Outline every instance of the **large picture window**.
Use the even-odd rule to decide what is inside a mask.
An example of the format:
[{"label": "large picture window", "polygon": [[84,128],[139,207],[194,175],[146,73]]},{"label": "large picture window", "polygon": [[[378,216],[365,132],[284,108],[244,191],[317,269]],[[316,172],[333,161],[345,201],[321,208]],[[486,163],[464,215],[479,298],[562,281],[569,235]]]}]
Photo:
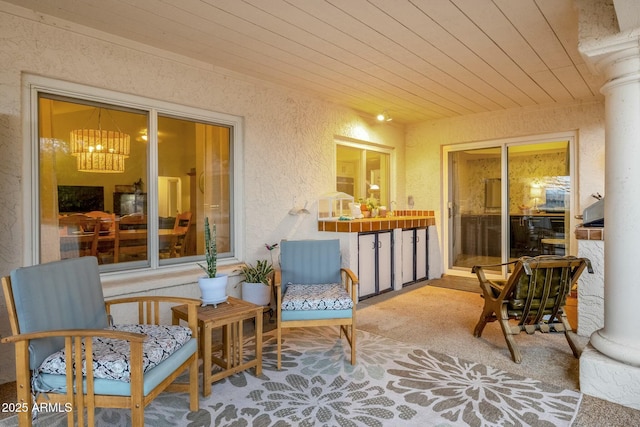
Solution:
[{"label": "large picture window", "polygon": [[30,148],[38,156],[33,186],[38,192],[32,199],[35,227],[33,262],[44,262],[80,256],[96,256],[103,272],[134,268],[155,268],[159,266],[199,261],[204,253],[204,217],[216,224],[218,257],[221,263],[238,258],[238,231],[234,217],[237,207],[234,203],[238,191],[234,186],[235,167],[240,121],[227,116],[163,104],[162,108],[128,100],[97,98],[89,92],[85,99],[76,93],[35,88],[37,135]]}]

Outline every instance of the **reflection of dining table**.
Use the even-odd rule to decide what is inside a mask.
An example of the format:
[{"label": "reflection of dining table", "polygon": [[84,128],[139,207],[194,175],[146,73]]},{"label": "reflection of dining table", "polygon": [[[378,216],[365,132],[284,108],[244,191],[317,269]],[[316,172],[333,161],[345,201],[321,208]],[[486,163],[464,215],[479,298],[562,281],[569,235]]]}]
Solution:
[{"label": "reflection of dining table", "polygon": [[[136,238],[140,238],[146,236],[148,231],[147,229],[133,229],[129,230],[120,230],[120,236],[127,235],[135,236]],[[159,229],[158,234],[160,238],[160,241],[167,240],[174,236],[173,229]],[[105,233],[100,232],[98,241],[104,241],[115,240],[115,232],[110,231]]]},{"label": "reflection of dining table", "polygon": [[[132,229],[128,230],[119,230],[117,237],[114,230],[99,231],[97,250],[92,255],[98,257],[98,254],[113,253],[113,262],[119,262],[120,254],[129,254],[143,256],[146,260],[147,250],[147,229]],[[75,233],[65,234],[60,236],[60,242],[61,248],[69,248],[78,247],[88,241],[93,240],[93,232],[73,232]],[[159,247],[167,246],[171,245],[173,238],[179,236],[170,229],[158,229]]]}]

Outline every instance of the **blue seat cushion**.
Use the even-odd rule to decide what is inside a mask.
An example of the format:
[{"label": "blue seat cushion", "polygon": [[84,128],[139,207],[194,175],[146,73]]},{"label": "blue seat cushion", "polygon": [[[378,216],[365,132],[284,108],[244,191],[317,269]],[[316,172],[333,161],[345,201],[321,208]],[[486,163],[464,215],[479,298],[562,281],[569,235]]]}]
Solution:
[{"label": "blue seat cushion", "polygon": [[[198,346],[196,338],[191,338],[188,342],[183,345],[166,359],[156,366],[143,374],[143,394],[146,396],[193,355],[197,352]],[[125,381],[96,378],[94,381],[94,394],[98,395],[127,396],[131,396],[131,382]],[[66,376],[41,373],[33,378],[33,383],[34,391],[47,392],[66,393]],[[83,382],[83,387],[86,394],[86,378]]]},{"label": "blue seat cushion", "polygon": [[351,309],[353,306],[353,301],[343,285],[338,283],[326,284],[293,284],[289,283],[282,300],[282,310],[334,310]]},{"label": "blue seat cushion", "polygon": [[[134,325],[115,325],[109,329],[121,331],[141,333],[148,336],[143,343],[143,372],[147,372],[168,358],[176,351],[191,339],[192,331],[187,327],[176,325],[159,325],[138,324]],[[93,366],[94,378],[109,379],[130,382],[130,344],[125,340],[97,337],[93,339]],[[39,373],[62,375],[66,374],[65,350],[63,349],[48,356],[38,369]],[[86,360],[83,359],[82,373],[86,377]]]},{"label": "blue seat cushion", "polygon": [[282,308],[281,315],[283,321],[292,320],[328,319],[352,317],[353,301],[343,285],[338,283],[326,284],[296,284],[288,283],[285,293],[282,300]]}]

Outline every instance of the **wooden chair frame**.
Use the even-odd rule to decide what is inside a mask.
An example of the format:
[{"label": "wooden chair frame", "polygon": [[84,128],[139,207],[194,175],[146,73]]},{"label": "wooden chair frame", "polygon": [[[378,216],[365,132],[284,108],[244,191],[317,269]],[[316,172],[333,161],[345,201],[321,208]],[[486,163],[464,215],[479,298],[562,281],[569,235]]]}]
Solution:
[{"label": "wooden chair frame", "polygon": [[[115,408],[129,408],[131,412],[131,421],[133,426],[144,426],[144,408],[163,391],[189,392],[190,410],[196,412],[199,408],[198,383],[198,351],[193,354],[149,393],[145,397],[143,388],[142,344],[146,338],[145,334],[99,329],[56,330],[21,334],[20,332],[10,277],[2,277],[2,284],[13,335],[1,338],[3,343],[15,343],[17,402],[26,405],[27,411],[19,413],[19,426],[32,426],[32,407],[34,403],[44,402],[70,404],[72,409],[67,415],[68,426],[85,425],[85,408],[87,425],[91,426],[95,424],[94,411],[96,407]],[[83,378],[82,372],[74,373],[74,366],[82,366],[83,355],[81,351],[82,343],[86,346],[86,366],[93,366],[92,341],[93,337],[99,337],[125,340],[130,343],[131,391],[130,396],[97,395],[93,393],[94,375],[90,369]],[[40,393],[34,400],[31,387],[31,374],[29,362],[29,345],[31,340],[51,337],[64,337],[67,377],[66,393]],[[109,315],[113,306],[119,304],[136,304],[138,309],[138,321],[142,324],[159,324],[161,303],[188,305],[188,326],[192,332],[192,336],[197,339],[197,307],[201,304],[200,300],[188,298],[155,296],[121,298],[105,301],[105,308]],[[174,380],[187,369],[189,369],[189,383],[174,384]],[[74,390],[83,390],[83,380],[86,393],[75,393]]]},{"label": "wooden chair frame", "polygon": [[282,336],[282,329],[289,328],[327,326],[339,326],[340,332],[340,337],[344,334],[351,348],[351,364],[355,366],[356,360],[356,307],[358,295],[358,277],[349,269],[341,267],[339,271],[342,283],[353,302],[351,317],[318,319],[294,320],[282,321],[282,304],[283,292],[281,283],[275,283],[277,328],[276,330],[277,348],[277,368],[281,370]]},{"label": "wooden chair frame", "polygon": [[[512,262],[500,265],[513,264],[513,270],[508,280],[487,280],[483,267],[490,266],[474,266],[472,270],[477,275],[483,292],[484,304],[482,313],[474,331],[474,337],[480,337],[487,322],[498,321],[514,362],[521,363],[522,355],[513,337],[523,331],[532,334],[536,331],[544,332],[563,332],[575,357],[579,358],[579,350],[573,339],[573,331],[564,311],[567,296],[586,267],[591,274],[593,270],[588,259],[565,256],[544,256],[524,257]],[[526,286],[527,296],[515,298],[516,294],[522,293],[521,286]],[[509,322],[515,318],[517,323]]]}]

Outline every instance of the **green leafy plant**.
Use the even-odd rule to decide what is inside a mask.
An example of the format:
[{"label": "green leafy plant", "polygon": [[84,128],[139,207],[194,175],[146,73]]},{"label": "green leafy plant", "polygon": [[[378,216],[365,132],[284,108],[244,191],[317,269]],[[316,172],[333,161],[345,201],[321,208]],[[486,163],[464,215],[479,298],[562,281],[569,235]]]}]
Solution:
[{"label": "green leafy plant", "polygon": [[250,264],[243,266],[241,270],[245,277],[245,282],[250,283],[262,283],[268,286],[270,285],[269,280],[269,276],[274,270],[272,264],[265,260],[258,260],[255,266],[253,266]]},{"label": "green leafy plant", "polygon": [[217,256],[216,233],[216,226],[214,222],[212,230],[210,228],[208,217],[205,217],[204,227],[205,247],[205,253],[206,267],[202,264],[198,264],[205,272],[210,279],[216,277],[217,269]]},{"label": "green leafy plant", "polygon": [[366,199],[366,201],[367,207],[369,211],[373,211],[377,206],[378,208],[378,203],[377,199],[373,197],[370,197]]}]

